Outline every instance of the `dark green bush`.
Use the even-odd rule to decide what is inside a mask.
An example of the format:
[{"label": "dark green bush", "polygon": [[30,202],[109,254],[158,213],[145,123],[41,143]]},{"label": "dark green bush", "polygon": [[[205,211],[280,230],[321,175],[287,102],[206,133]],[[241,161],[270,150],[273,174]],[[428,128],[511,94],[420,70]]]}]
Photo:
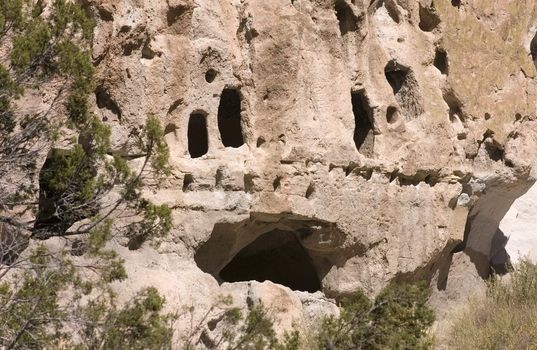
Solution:
[{"label": "dark green bush", "polygon": [[319,349],[334,350],[369,349],[415,349],[428,348],[430,344],[426,332],[434,320],[433,311],[427,307],[426,303],[430,295],[430,290],[424,282],[416,284],[391,284],[378,295],[373,303],[361,292],[357,292],[354,296],[343,301],[341,305],[341,314],[339,318],[331,317],[324,320],[320,331],[316,336]]}]

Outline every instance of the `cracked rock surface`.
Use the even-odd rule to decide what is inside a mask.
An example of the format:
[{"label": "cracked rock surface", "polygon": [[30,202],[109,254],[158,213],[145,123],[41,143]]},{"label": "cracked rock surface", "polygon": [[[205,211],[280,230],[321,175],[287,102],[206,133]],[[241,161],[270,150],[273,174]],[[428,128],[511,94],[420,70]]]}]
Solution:
[{"label": "cracked rock surface", "polygon": [[[463,0],[455,7],[450,1],[412,0],[264,0],[174,0],[162,1],[91,0],[88,7],[97,15],[93,55],[98,73],[94,112],[111,127],[114,151],[136,161],[139,151],[129,135],[139,129],[150,112],[160,117],[170,149],[173,175],[158,188],[148,188],[148,196],[157,203],[168,203],[173,209],[174,226],[170,238],[154,250],[148,246],[136,251],[121,250],[133,278],[124,284],[125,291],[152,282],[163,286],[167,299],[180,304],[209,305],[217,294],[232,293],[240,303],[253,295],[272,300],[283,292],[289,312],[285,316],[301,322],[320,312],[331,312],[322,294],[335,299],[361,288],[372,296],[391,281],[427,279],[439,289],[446,289],[453,253],[465,253],[481,277],[488,275],[491,257],[497,253],[494,236],[500,222],[514,200],[526,192],[535,180],[535,161],[537,154],[536,73],[531,47],[537,28],[537,7],[534,1]],[[298,277],[310,273],[319,280],[309,286],[311,294],[292,291],[294,284],[281,277],[285,271],[260,271],[257,267],[275,266],[285,258]],[[237,257],[251,269],[225,268]],[[286,287],[263,281],[264,275]]]}]

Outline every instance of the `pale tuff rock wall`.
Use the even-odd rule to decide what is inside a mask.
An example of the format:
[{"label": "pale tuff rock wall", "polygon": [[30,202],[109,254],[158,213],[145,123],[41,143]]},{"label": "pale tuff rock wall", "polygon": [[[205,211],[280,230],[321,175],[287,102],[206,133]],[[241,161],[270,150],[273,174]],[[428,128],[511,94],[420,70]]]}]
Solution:
[{"label": "pale tuff rock wall", "polygon": [[537,205],[536,201],[537,195],[537,186],[533,186],[528,192],[516,200],[500,223],[500,229],[504,237],[507,237],[505,244],[505,251],[509,254],[511,262],[515,263],[526,257],[533,260],[537,259],[537,222],[535,218],[537,214]]},{"label": "pale tuff rock wall", "polygon": [[[247,246],[241,257],[276,259],[278,249],[298,247],[306,253],[303,264],[317,273],[320,289],[330,296],[337,297],[361,288],[373,294],[391,280],[432,279],[441,290],[446,286],[452,252],[465,251],[483,275],[487,274],[494,232],[513,201],[532,185],[537,146],[535,67],[529,51],[537,23],[534,1],[469,1],[352,0],[191,1],[97,0],[90,3],[99,19],[95,34],[94,56],[98,72],[95,112],[112,128],[115,151],[133,159],[140,155],[130,135],[137,133],[148,112],[158,115],[166,129],[166,139],[170,147],[174,176],[147,192],[155,201],[172,205],[175,225],[169,242],[163,242],[150,264],[160,266],[167,255],[182,262],[165,265],[170,277],[148,276],[146,280],[183,286],[167,293],[173,301],[204,300],[231,289],[244,290],[244,284],[225,284],[220,272]],[[273,232],[287,232],[282,239],[275,239],[266,250],[258,240]],[[151,269],[129,258],[138,274],[152,274]],[[229,278],[240,280],[243,272],[236,270]],[[141,251],[124,251],[125,256],[139,256]]]}]

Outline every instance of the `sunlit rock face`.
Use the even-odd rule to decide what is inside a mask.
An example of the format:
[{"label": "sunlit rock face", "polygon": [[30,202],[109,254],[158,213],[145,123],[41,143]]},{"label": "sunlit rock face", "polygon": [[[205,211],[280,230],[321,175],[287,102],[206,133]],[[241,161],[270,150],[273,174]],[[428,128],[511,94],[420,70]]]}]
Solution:
[{"label": "sunlit rock face", "polygon": [[[459,1],[401,0],[287,0],[253,1],[186,0],[152,1],[94,0],[90,7],[97,17],[94,50],[98,87],[95,96],[95,113],[112,128],[114,152],[139,162],[135,135],[150,112],[160,117],[171,152],[172,176],[155,186],[149,182],[146,195],[157,203],[168,203],[173,209],[174,229],[149,260],[172,275],[180,287],[166,291],[174,301],[211,304],[212,297],[235,288],[246,299],[249,279],[272,280],[294,290],[319,291],[330,297],[341,297],[361,288],[373,295],[392,280],[428,279],[441,290],[448,283],[452,253],[465,252],[482,277],[488,275],[491,256],[496,254],[494,239],[499,223],[515,199],[532,185],[537,146],[535,66],[530,52],[537,22],[534,2],[474,0]],[[182,263],[163,263],[171,254]],[[141,255],[140,251],[124,251],[122,255]],[[286,276],[284,264],[295,264]],[[138,274],[149,267],[137,266]],[[182,285],[183,271],[188,277]]]},{"label": "sunlit rock face", "polygon": [[516,200],[500,223],[500,230],[507,239],[505,249],[509,256],[511,262],[515,263],[525,258],[529,258],[533,261],[537,261],[537,186],[532,186],[528,192]]}]

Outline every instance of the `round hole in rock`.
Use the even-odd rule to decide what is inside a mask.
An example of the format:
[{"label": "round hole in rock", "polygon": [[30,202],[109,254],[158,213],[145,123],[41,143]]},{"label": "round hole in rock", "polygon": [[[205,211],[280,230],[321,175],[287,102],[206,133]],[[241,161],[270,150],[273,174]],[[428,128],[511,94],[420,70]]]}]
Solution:
[{"label": "round hole in rock", "polygon": [[262,146],[266,141],[263,137],[259,137],[257,140],[256,145],[258,148]]},{"label": "round hole in rock", "polygon": [[313,292],[321,290],[321,284],[315,268],[310,257],[293,232],[276,229],[264,234],[242,249],[220,272],[220,278],[226,282],[235,282],[255,280],[261,282],[268,280],[288,287],[294,290]]},{"label": "round hole in rock", "polygon": [[208,83],[212,83],[215,79],[218,74],[219,73],[215,70],[211,68],[212,69],[207,70],[207,71],[205,74],[205,79]]}]

